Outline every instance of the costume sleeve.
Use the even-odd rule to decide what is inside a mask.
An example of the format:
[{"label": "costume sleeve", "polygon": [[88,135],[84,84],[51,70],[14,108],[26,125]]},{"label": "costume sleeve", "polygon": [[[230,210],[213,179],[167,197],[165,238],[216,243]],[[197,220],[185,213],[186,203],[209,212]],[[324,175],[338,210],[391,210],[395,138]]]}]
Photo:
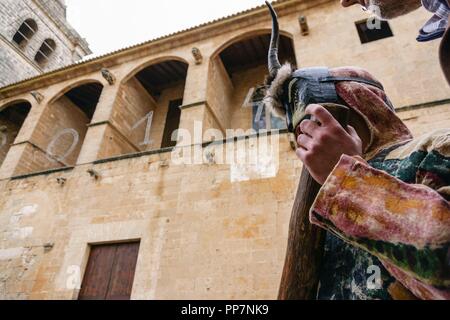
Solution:
[{"label": "costume sleeve", "polygon": [[[450,299],[450,206],[448,201],[449,191],[450,159],[443,153],[450,152],[450,144],[448,136],[436,144],[439,148],[428,149],[417,170],[416,184],[408,184],[380,170],[374,169],[360,157],[343,156],[323,186],[311,209],[310,216],[311,222],[324,228],[346,241],[365,250],[379,258],[393,276],[420,298],[437,298]],[[428,186],[434,184],[435,188]]]}]

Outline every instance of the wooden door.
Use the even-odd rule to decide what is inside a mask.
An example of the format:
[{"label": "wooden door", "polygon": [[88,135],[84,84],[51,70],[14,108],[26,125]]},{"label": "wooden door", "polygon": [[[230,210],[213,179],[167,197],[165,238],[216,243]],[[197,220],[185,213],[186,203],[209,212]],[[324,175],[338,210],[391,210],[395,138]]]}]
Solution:
[{"label": "wooden door", "polygon": [[140,242],[134,242],[132,243],[126,243],[92,246],[87,266],[83,280],[79,296],[79,300],[130,300],[132,289]]},{"label": "wooden door", "polygon": [[168,111],[167,115],[161,147],[162,148],[174,147],[176,145],[176,141],[172,141],[172,133],[179,128],[181,113],[180,107],[182,104],[182,100],[174,100],[169,103]]}]

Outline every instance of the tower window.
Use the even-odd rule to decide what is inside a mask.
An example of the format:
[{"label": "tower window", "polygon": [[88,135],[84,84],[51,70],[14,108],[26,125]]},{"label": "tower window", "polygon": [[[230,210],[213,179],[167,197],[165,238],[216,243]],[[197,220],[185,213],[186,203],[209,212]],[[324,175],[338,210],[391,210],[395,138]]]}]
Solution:
[{"label": "tower window", "polygon": [[55,50],[56,48],[56,43],[51,39],[45,39],[35,56],[35,60],[42,68],[48,62],[51,56]]},{"label": "tower window", "polygon": [[361,21],[355,23],[357,28],[360,39],[362,44],[375,41],[393,36],[393,33],[388,22],[376,19],[372,21],[367,20]]},{"label": "tower window", "polygon": [[21,25],[15,34],[12,40],[16,43],[19,47],[24,48],[26,45],[31,39],[37,31],[38,29],[37,25],[35,21],[31,19],[26,19]]}]

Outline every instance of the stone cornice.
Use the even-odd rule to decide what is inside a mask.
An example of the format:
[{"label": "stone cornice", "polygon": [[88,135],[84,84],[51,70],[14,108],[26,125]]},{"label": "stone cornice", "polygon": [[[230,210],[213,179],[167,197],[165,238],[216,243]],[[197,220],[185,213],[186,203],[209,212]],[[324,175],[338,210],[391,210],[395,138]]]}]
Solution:
[{"label": "stone cornice", "polygon": [[[7,86],[0,89],[0,99],[11,97],[25,92],[34,90],[89,73],[98,71],[103,67],[110,68],[118,64],[127,62],[153,54],[164,52],[174,48],[183,46],[201,41],[226,33],[241,29],[247,26],[266,21],[270,21],[270,17],[267,13],[267,10],[264,5],[239,13],[195,27],[133,46],[116,51],[108,54],[78,63],[29,79],[24,80]],[[307,9],[330,2],[335,0],[280,0],[273,3],[280,17],[288,15],[298,11]]]}]

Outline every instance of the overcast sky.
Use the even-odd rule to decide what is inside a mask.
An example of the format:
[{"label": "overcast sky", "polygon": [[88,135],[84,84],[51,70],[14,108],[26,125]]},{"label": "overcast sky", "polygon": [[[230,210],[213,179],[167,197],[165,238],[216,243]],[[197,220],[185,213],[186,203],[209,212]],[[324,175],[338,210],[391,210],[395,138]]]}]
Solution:
[{"label": "overcast sky", "polygon": [[95,56],[106,53],[125,47],[178,31],[263,4],[264,0],[128,0],[66,0],[68,12],[68,19],[72,26],[88,41]]}]

